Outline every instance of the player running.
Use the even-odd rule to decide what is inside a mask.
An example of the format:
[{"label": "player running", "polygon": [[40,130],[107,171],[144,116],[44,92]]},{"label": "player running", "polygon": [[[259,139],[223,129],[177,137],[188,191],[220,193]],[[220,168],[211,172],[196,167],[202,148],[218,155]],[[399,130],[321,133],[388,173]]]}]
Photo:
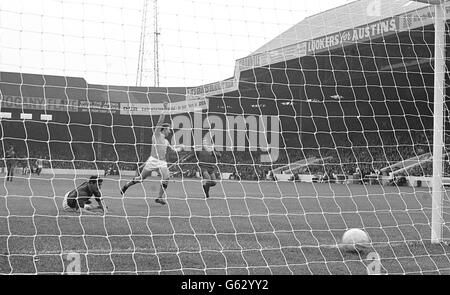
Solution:
[{"label": "player running", "polygon": [[[103,213],[107,213],[107,208],[102,201],[100,189],[104,180],[96,176],[91,176],[88,181],[84,182],[75,189],[67,193],[66,194],[63,201],[63,207],[64,211],[69,212],[80,212],[90,214],[96,214],[96,209],[100,209]],[[97,206],[92,205],[90,199],[93,195],[98,204]]]},{"label": "player running", "polygon": [[[170,148],[177,152],[181,151],[181,148],[172,147],[166,138],[170,133],[170,123],[164,123],[165,113],[161,114],[152,137],[152,143],[151,154],[145,163],[140,166],[136,176],[122,187],[120,192],[123,194],[127,191],[129,187],[141,182],[145,179],[150,176],[153,171],[158,171],[162,178],[159,194],[155,201],[160,204],[165,205],[166,203],[163,197],[167,189],[170,175],[166,159],[167,148]],[[167,108],[165,104],[165,109]]]}]

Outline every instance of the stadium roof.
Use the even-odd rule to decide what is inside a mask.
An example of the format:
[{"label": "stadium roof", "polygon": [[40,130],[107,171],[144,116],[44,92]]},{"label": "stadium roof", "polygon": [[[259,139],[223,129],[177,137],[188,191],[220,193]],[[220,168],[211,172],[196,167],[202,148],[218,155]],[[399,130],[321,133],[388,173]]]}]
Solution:
[{"label": "stadium roof", "polygon": [[[402,58],[413,59],[413,66],[430,62],[430,41],[420,29],[433,24],[434,8],[429,4],[407,0],[358,0],[317,14],[306,18],[247,56],[236,60],[234,78],[197,87],[199,93],[207,97],[224,94],[233,96],[243,83],[250,82],[250,88],[255,88],[252,83],[265,78],[255,78],[254,75],[265,75],[269,77],[271,86],[277,80],[274,76],[277,69],[289,68],[294,70],[305,67],[296,64],[301,57],[314,57],[312,64],[316,64],[320,53],[328,54],[332,51],[338,50],[337,55],[341,55],[344,49],[354,47],[358,44],[372,44],[367,53],[363,53],[359,47],[358,52],[370,58],[373,54],[380,54],[379,60],[383,63],[374,66],[375,70],[392,69],[392,65],[397,66],[403,61],[390,59],[395,56]],[[387,48],[384,40],[389,40],[391,47],[398,47],[398,38],[402,39],[401,43],[402,53],[395,53],[398,48]],[[374,52],[373,48],[378,43],[381,52]],[[387,51],[392,51],[389,59],[383,58]],[[450,7],[447,0],[447,17],[450,16]],[[260,73],[263,68],[270,69],[270,73]],[[337,68],[334,60],[332,65],[328,65],[328,68]],[[280,76],[285,76],[284,69]],[[355,56],[355,52],[351,56]]]},{"label": "stadium roof", "polygon": [[415,10],[428,6],[427,4],[406,0],[358,0],[339,7],[328,10],[306,18],[297,24],[258,49],[251,54],[261,53],[313,39],[333,33],[356,27]]},{"label": "stadium roof", "polygon": [[[406,0],[360,0],[308,17],[263,46],[250,55],[236,60],[234,81],[249,80],[241,75],[246,71],[261,68],[268,68],[273,69],[292,61],[298,60],[303,57],[316,57],[320,54],[328,54],[333,50],[339,50],[359,44],[374,44],[378,41],[382,43],[389,37],[393,43],[399,44],[394,40],[406,35],[410,36],[404,41],[406,46],[424,42],[421,32],[423,28],[433,24],[434,9],[432,5]],[[447,19],[450,15],[450,6],[447,0]],[[419,56],[411,55],[416,58]]]}]

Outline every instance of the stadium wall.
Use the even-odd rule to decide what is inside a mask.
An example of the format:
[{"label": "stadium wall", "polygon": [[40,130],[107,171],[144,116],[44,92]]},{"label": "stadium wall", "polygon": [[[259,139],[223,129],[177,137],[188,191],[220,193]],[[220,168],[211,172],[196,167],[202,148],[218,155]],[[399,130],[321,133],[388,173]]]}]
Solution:
[{"label": "stadium wall", "polygon": [[[104,176],[104,170],[88,169],[56,169],[44,168],[41,173],[43,175],[49,175],[56,176],[58,175],[85,176],[95,175]],[[406,185],[410,187],[431,187],[432,183],[432,178],[430,177],[406,176],[407,181]],[[306,183],[321,182],[321,175],[302,174],[298,174],[296,182],[304,182]],[[286,182],[293,182],[293,175],[288,173],[289,174],[275,174],[277,181]],[[350,177],[351,178],[341,178],[344,180],[338,180],[334,183],[347,184],[360,184],[359,179]],[[376,180],[376,184],[380,184],[385,185],[392,181],[392,177],[388,176],[386,177],[380,176],[376,178],[372,178],[372,180]],[[120,176],[124,176],[131,177],[135,175],[135,171],[125,170],[120,170]],[[230,180],[231,173],[221,173],[220,179],[225,180]],[[22,174],[22,168],[16,168],[15,173],[16,177],[24,177]],[[443,186],[450,186],[450,178],[443,177]],[[0,167],[0,174],[6,174],[5,167]],[[368,182],[369,185],[374,183]]]}]

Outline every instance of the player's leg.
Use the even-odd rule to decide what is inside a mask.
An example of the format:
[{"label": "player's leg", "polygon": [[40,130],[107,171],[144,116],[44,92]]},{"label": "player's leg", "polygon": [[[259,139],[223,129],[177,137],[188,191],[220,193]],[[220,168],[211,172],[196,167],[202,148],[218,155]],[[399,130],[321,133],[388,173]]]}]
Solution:
[{"label": "player's leg", "polygon": [[10,181],[13,181],[14,171],[15,167],[14,163],[11,167]]},{"label": "player's leg", "polygon": [[159,168],[161,177],[162,178],[161,185],[158,198],[154,201],[163,205],[167,203],[164,200],[164,196],[166,192],[168,185],[170,175],[169,170],[167,166],[163,167],[161,167]]},{"label": "player's leg", "polygon": [[138,183],[140,183],[149,176],[151,175],[152,169],[149,169],[145,167],[145,163],[138,168],[137,175],[130,181],[125,184],[121,189],[120,193],[123,194],[125,193],[128,188]]},{"label": "player's leg", "polygon": [[217,182],[216,174],[213,168],[209,173],[209,174],[211,178],[211,179],[208,184],[210,186],[208,187],[212,187],[216,186]]},{"label": "player's leg", "polygon": [[7,163],[7,168],[6,166],[7,170],[7,177],[6,181],[9,181],[10,179],[11,169],[12,171],[11,166],[11,164],[9,163]]},{"label": "player's leg", "polygon": [[215,171],[209,171],[208,169],[204,168],[202,168],[203,187],[203,188],[206,198],[209,198],[209,194],[210,188],[211,187],[216,185],[216,178],[214,172]]}]

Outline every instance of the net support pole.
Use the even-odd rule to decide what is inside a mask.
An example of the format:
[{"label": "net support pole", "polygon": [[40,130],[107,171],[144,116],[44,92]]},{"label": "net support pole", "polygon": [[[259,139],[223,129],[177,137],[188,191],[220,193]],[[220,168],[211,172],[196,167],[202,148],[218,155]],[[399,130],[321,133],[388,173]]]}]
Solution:
[{"label": "net support pole", "polygon": [[445,72],[445,40],[446,42],[445,27],[446,20],[445,13],[445,5],[443,0],[440,4],[434,5],[435,11],[435,35],[434,84],[434,96],[433,151],[433,166],[432,189],[432,222],[431,243],[442,243],[443,223],[443,214],[442,210],[443,190],[442,180],[443,174],[443,156],[444,140],[443,136],[444,112],[444,94]]}]

